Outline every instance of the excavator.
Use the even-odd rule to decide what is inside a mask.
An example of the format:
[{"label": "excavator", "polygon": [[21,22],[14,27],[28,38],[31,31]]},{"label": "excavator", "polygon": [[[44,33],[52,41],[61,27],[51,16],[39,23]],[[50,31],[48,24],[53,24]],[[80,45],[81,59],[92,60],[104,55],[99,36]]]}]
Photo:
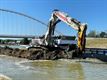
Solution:
[{"label": "excavator", "polygon": [[83,52],[85,49],[86,39],[85,38],[86,36],[87,24],[83,23],[81,23],[75,19],[71,17],[70,17],[65,13],[58,10],[54,10],[51,17],[48,25],[48,29],[45,35],[45,44],[48,45],[48,46],[53,44],[52,41],[53,43],[52,39],[52,35],[53,37],[55,29],[57,22],[58,24],[61,20],[62,21],[68,25],[72,28],[78,31],[78,35],[77,46],[79,52]]},{"label": "excavator", "polygon": [[[40,41],[41,43],[39,46],[41,45],[42,47],[45,46],[45,48],[52,49],[56,49],[54,50],[59,49],[63,48],[61,47],[55,43],[55,38],[53,38],[55,31],[56,26],[60,21],[61,23],[61,21],[65,23],[78,32],[78,36],[77,43],[76,47],[73,49],[71,48],[74,46],[70,47],[69,51],[70,50],[75,50],[75,53],[79,55],[76,56],[80,55],[85,51],[86,37],[87,24],[83,23],[80,22],[73,18],[69,16],[67,15],[69,14],[67,14],[56,9],[55,9],[52,14],[48,24],[48,28],[46,34],[45,34],[43,39],[41,39],[43,40],[39,39],[39,43]],[[65,50],[67,50],[66,48]]]}]

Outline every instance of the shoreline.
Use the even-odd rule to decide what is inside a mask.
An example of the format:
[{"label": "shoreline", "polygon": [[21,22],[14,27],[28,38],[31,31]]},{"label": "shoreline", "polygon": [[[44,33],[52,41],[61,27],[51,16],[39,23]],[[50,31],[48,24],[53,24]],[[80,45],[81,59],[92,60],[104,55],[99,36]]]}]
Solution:
[{"label": "shoreline", "polygon": [[[71,55],[73,54],[68,53],[70,54],[68,54],[61,50],[51,51],[48,50],[44,52],[42,48],[42,50],[38,49],[32,49],[30,50],[25,47],[27,46],[29,45],[21,45],[22,46],[24,46],[24,48],[21,47],[20,49],[19,46],[20,48],[20,44],[17,49],[17,47],[14,47],[14,45],[11,45],[11,46],[13,47],[9,47],[10,45],[8,45],[6,46],[5,44],[5,47],[0,47],[0,55],[5,55],[19,58],[23,58],[31,60],[50,60],[65,59],[70,59],[75,60],[73,59],[72,59]],[[107,56],[100,55],[92,54],[83,54],[82,58],[85,58],[83,57],[88,58],[93,58],[91,57],[95,58],[99,57],[97,58],[100,59],[100,56],[102,57],[101,60],[104,60],[102,59],[103,57],[106,58]],[[100,48],[103,49],[107,49],[107,48]],[[106,59],[105,61],[107,61]]]},{"label": "shoreline", "polygon": [[30,50],[26,49],[12,48],[6,46],[4,47],[0,47],[0,55],[4,55],[16,57],[21,58],[25,58],[31,60],[51,60],[62,59],[60,58],[66,59],[70,58],[71,55],[68,56],[65,52],[64,54],[64,51],[60,50],[54,51],[48,51],[48,49],[45,53],[44,50],[40,49],[32,49]]},{"label": "shoreline", "polygon": [[[62,62],[66,61],[64,62],[76,63],[81,62],[90,63],[94,63],[101,64],[99,63],[104,64],[106,64],[107,62],[104,62],[96,58],[88,58],[84,59],[56,59],[59,61],[64,61]],[[43,62],[51,61],[55,61],[53,60],[41,60],[43,59],[37,60],[31,60],[24,58],[20,58],[6,55],[0,55],[0,57],[7,57],[17,59],[21,59],[21,62],[17,63],[20,64],[21,64],[29,62],[42,62],[45,61]],[[22,61],[23,59],[25,61]]]}]

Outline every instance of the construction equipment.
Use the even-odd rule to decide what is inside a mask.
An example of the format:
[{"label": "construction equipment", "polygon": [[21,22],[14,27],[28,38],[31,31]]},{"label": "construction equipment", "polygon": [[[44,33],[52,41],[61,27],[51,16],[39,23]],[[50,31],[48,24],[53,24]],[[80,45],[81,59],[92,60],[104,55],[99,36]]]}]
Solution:
[{"label": "construction equipment", "polygon": [[53,44],[52,37],[54,34],[56,24],[60,22],[61,21],[65,22],[67,24],[74,29],[78,31],[78,42],[77,40],[78,43],[77,44],[79,51],[82,51],[80,52],[84,51],[85,47],[86,38],[85,40],[86,35],[87,25],[83,23],[81,23],[75,19],[70,17],[65,13],[58,10],[54,10],[51,17],[48,25],[48,29],[45,35],[45,44],[48,45],[52,45]]},{"label": "construction equipment", "polygon": [[[76,47],[73,49],[72,48],[74,45],[70,47],[70,49],[68,50],[75,50],[76,53],[81,54],[84,52],[85,48],[86,38],[85,40],[86,36],[87,24],[83,23],[81,23],[75,19],[71,17],[70,17],[65,13],[58,10],[54,10],[49,21],[48,28],[48,29],[45,35],[44,34],[44,38],[42,39],[38,38],[40,39],[36,39],[36,42],[39,42],[40,44],[38,45],[44,46],[48,48],[53,48],[54,46],[54,50],[55,49],[60,47],[61,49],[62,47],[59,46],[56,42],[56,40],[54,36],[54,35],[56,24],[60,22],[61,21],[62,21],[74,29],[78,31],[78,37]],[[41,39],[42,41],[40,41]],[[40,42],[43,42],[41,43]],[[69,47],[69,44],[68,45]]]}]

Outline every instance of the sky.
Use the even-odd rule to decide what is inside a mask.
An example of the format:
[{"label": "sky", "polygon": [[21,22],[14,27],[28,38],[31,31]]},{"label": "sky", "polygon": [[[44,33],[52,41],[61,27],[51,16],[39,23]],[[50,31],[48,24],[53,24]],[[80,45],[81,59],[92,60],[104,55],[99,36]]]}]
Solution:
[{"label": "sky", "polygon": [[[106,31],[107,33],[107,0],[0,0],[0,8],[5,9],[11,10],[19,12],[24,13],[35,18],[44,22],[45,22],[47,25],[53,10],[55,9],[59,9],[61,11],[65,12],[70,16],[76,19],[82,23],[87,23],[88,25],[87,33],[92,30],[96,30],[98,32],[102,31]],[[16,15],[8,13],[0,12],[0,34],[4,34],[21,35],[41,35],[45,34],[47,29],[46,26],[43,25],[39,23],[28,19],[21,16]],[[56,30],[57,30],[65,35],[73,35],[77,33],[77,32],[70,27],[65,24],[61,22],[57,25]]]}]

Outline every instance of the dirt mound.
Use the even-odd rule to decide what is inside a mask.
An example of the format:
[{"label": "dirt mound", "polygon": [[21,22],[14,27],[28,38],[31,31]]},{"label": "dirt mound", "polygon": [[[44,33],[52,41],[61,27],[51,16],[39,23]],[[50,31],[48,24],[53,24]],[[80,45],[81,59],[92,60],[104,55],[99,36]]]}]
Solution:
[{"label": "dirt mound", "polygon": [[49,51],[51,50],[35,49],[37,48],[33,49],[28,49],[30,50],[26,49],[27,50],[15,48],[4,47],[0,47],[0,54],[5,55],[17,57],[21,58],[25,58],[33,60],[40,60],[38,59],[47,60],[53,60],[63,58],[67,59],[68,58],[72,58],[72,53],[66,53],[65,51],[61,50],[55,50],[51,51],[53,50]]}]

